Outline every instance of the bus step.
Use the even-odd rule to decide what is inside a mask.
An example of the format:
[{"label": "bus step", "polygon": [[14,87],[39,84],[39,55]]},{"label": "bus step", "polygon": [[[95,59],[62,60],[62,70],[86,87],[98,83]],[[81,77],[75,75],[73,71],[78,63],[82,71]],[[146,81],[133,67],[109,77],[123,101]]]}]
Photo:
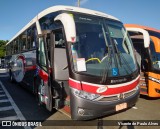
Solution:
[{"label": "bus step", "polygon": [[140,87],[142,91],[147,91],[148,89],[146,85],[141,85]]},{"label": "bus step", "polygon": [[148,95],[148,90],[147,86],[141,86],[140,89],[141,87],[140,92],[140,94],[144,95]]},{"label": "bus step", "polygon": [[147,84],[146,83],[142,83],[141,82],[140,87],[146,89],[147,88]]},{"label": "bus step", "polygon": [[141,90],[140,94],[143,95],[148,95],[148,93],[146,92],[142,92]]},{"label": "bus step", "polygon": [[145,77],[141,77],[140,80],[140,81],[144,81],[145,79]]},{"label": "bus step", "polygon": [[63,108],[64,109],[59,109],[58,111],[64,114],[70,118],[71,118],[71,114],[68,112]]}]

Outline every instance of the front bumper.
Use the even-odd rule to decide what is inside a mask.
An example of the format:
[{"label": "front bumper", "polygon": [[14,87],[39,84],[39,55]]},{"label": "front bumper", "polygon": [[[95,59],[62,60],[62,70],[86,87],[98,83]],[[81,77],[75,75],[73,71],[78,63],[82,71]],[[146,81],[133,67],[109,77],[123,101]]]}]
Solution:
[{"label": "front bumper", "polygon": [[127,103],[127,108],[132,107],[137,101],[139,97],[140,90],[139,87],[133,95],[123,99],[115,101],[107,102],[105,102],[93,101],[82,98],[75,95],[73,90],[71,88],[71,97],[70,95],[71,103],[71,118],[74,120],[87,120],[92,119],[103,116],[111,114],[116,112],[116,105],[124,103]]}]

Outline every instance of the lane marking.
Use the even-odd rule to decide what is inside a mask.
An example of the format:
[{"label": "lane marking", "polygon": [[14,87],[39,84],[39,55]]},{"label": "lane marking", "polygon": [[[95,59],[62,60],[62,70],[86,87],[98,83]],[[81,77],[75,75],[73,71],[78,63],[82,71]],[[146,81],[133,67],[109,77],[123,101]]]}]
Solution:
[{"label": "lane marking", "polygon": [[0,75],[0,77],[9,77],[9,75]]},{"label": "lane marking", "polygon": [[0,68],[0,71],[6,71],[6,68],[2,68],[1,70]]},{"label": "lane marking", "polygon": [[9,100],[7,99],[2,99],[4,100],[0,100],[0,103],[9,102]]},{"label": "lane marking", "polygon": [[1,106],[0,111],[4,111],[13,110],[13,107],[12,106],[8,106],[6,107],[2,107]]},{"label": "lane marking", "polygon": [[7,95],[3,94],[1,95],[0,96],[1,97],[5,97]]},{"label": "lane marking", "polygon": [[11,117],[6,117],[0,118],[0,121],[5,120],[18,120],[18,116],[9,116]]},{"label": "lane marking", "polygon": [[[12,109],[13,107],[17,115],[19,120],[22,121],[22,120],[26,121],[26,120],[22,113],[18,107],[15,103],[11,96],[10,95],[1,81],[0,80],[0,84],[4,91],[10,102],[12,106]],[[25,126],[24,129],[33,129],[31,127],[27,126]]]}]

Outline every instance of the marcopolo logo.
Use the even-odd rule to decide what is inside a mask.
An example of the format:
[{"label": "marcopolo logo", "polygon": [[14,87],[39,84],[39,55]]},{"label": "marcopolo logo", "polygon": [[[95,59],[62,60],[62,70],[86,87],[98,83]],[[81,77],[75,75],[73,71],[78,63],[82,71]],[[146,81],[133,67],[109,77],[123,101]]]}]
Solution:
[{"label": "marcopolo logo", "polygon": [[102,93],[106,91],[107,91],[108,87],[107,89],[107,86],[103,86],[99,88],[95,91],[98,93]]}]

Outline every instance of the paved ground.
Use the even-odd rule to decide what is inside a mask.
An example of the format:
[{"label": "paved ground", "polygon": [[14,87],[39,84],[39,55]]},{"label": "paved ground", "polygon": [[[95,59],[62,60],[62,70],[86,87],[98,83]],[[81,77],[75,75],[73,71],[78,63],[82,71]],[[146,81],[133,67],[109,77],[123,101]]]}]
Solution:
[{"label": "paved ground", "polygon": [[[111,116],[106,116],[98,121],[86,121],[89,122],[94,122],[92,123],[91,123],[93,126],[77,126],[77,124],[77,123],[71,122],[73,123],[70,123],[70,118],[59,112],[55,110],[53,112],[49,112],[43,107],[41,107],[37,105],[37,101],[34,95],[25,88],[19,85],[13,83],[13,84],[9,82],[8,75],[4,73],[6,71],[4,70],[0,70],[0,80],[7,91],[8,93],[11,97],[26,120],[30,121],[32,120],[36,122],[37,121],[41,121],[43,125],[44,123],[48,122],[48,126],[38,127],[35,128],[38,129],[68,129],[91,129],[89,128],[96,129],[159,129],[160,127],[160,99],[150,99],[144,96],[141,96],[138,101],[136,105],[132,108],[127,110],[120,113],[109,115]],[[147,120],[154,122],[151,120],[159,120],[159,126],[107,126],[100,126],[108,124],[110,125],[115,122],[118,123],[116,120],[121,121],[125,120],[125,123],[131,123],[135,121],[140,123],[142,124],[146,124],[143,122],[148,122]],[[7,106],[5,105],[9,106],[13,105],[11,103],[7,101],[8,97],[5,97],[6,102],[4,102],[0,103],[0,107]],[[62,125],[67,124],[71,124],[76,125],[76,126],[50,126],[55,122]],[[9,117],[10,113],[10,112],[4,114],[4,113],[0,111],[0,118],[5,117]],[[89,123],[81,122],[83,123],[78,123],[78,124],[82,125],[90,124]],[[14,115],[17,116],[15,112],[14,111]],[[3,95],[1,94],[5,92],[1,92],[0,95]],[[12,112],[13,110],[14,109],[9,110]],[[22,120],[22,117],[18,118]],[[2,87],[0,87],[0,88],[3,91]],[[59,121],[54,121],[56,120],[61,120]],[[141,121],[141,120],[145,120],[146,121]],[[64,120],[66,121],[61,121]]]}]

